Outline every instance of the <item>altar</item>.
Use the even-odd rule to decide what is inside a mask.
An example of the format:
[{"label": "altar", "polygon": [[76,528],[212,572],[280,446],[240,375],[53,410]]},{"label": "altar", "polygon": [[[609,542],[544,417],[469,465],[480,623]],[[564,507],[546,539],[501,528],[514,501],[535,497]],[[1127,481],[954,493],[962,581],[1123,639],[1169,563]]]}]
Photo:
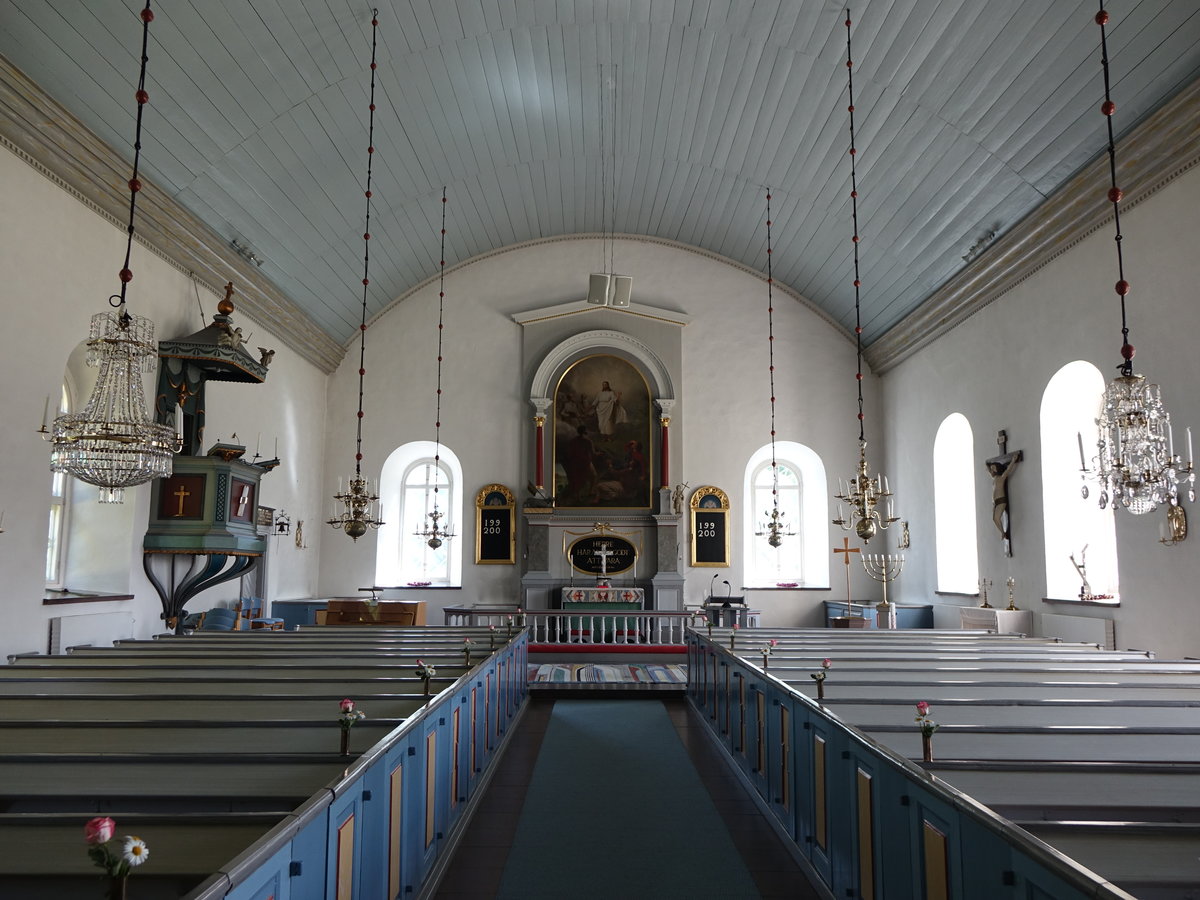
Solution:
[{"label": "altar", "polygon": [[620,603],[622,609],[644,609],[645,593],[644,589],[635,587],[592,586],[576,587],[562,587],[561,594],[561,605],[563,609],[574,608],[588,608],[605,609],[614,608],[606,604]]}]

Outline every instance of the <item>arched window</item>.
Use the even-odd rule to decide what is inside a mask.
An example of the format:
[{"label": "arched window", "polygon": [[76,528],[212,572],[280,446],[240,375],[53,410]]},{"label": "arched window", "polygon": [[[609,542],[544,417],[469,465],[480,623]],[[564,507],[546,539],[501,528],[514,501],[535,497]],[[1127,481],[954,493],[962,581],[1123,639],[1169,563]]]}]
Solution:
[{"label": "arched window", "polygon": [[[458,543],[462,540],[462,469],[457,456],[444,445],[439,449],[429,440],[406,443],[392,452],[383,466],[380,479],[381,515],[385,523],[379,530],[376,565],[376,585],[404,585],[416,582],[427,582],[433,585],[461,585],[461,554]],[[454,531],[455,536],[442,542],[440,547],[432,548],[420,533],[428,527],[435,500],[442,517],[438,524]],[[439,459],[434,461],[435,449]]]},{"label": "arched window", "polygon": [[957,593],[976,593],[979,577],[973,434],[969,421],[961,413],[953,413],[944,419],[937,432],[933,448],[937,578],[938,591]]},{"label": "arched window", "polygon": [[[62,472],[51,472],[51,481],[47,549],[45,565],[45,581],[47,587],[61,588],[65,580],[64,574],[70,503],[68,476]],[[55,415],[63,415],[71,410],[69,386],[64,381]],[[45,427],[50,428],[53,423],[48,421]]]},{"label": "arched window", "polygon": [[1112,595],[1114,604],[1118,595],[1118,570],[1115,525],[1112,508],[1100,510],[1093,483],[1087,500],[1082,495],[1081,456],[1086,456],[1087,467],[1094,472],[1098,430],[1095,422],[1105,386],[1103,376],[1093,364],[1078,360],[1063,367],[1050,379],[1043,395],[1040,414],[1043,507],[1047,597],[1057,599],[1078,599],[1083,580],[1070,559],[1086,567],[1086,576],[1093,595]]},{"label": "arched window", "polygon": [[763,527],[773,508],[772,490],[771,445],[762,446],[747,463],[744,486],[744,580],[747,587],[773,587],[783,583],[794,583],[806,587],[829,587],[829,561],[825,546],[827,534],[828,504],[825,469],[818,455],[805,445],[788,441],[777,441],[775,447],[778,476],[779,506],[785,526],[794,533],[785,537],[778,548],[769,546]]}]

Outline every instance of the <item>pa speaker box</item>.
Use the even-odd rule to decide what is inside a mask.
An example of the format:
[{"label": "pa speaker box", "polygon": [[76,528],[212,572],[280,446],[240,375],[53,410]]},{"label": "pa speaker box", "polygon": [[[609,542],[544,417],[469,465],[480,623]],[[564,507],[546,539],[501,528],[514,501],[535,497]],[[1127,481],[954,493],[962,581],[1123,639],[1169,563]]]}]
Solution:
[{"label": "pa speaker box", "polygon": [[609,282],[610,278],[608,274],[598,274],[594,273],[589,275],[589,289],[587,298],[587,302],[591,304],[602,305],[607,305],[608,299]]},{"label": "pa speaker box", "polygon": [[630,302],[632,285],[632,276],[614,275],[613,280],[614,284],[611,305],[614,307],[626,308],[630,306]]}]

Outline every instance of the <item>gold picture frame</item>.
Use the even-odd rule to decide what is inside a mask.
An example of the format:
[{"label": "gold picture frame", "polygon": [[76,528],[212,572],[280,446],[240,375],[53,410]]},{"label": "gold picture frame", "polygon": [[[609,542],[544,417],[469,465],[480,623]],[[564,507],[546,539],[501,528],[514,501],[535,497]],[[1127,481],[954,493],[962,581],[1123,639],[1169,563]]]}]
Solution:
[{"label": "gold picture frame", "polygon": [[695,567],[730,567],[729,532],[730,504],[728,494],[718,487],[708,485],[699,487],[692,494],[689,502],[690,514],[690,566]]},{"label": "gold picture frame", "polygon": [[475,563],[481,565],[496,565],[515,564],[516,556],[515,546],[516,538],[515,495],[504,484],[494,483],[485,486],[478,491],[475,502]]}]

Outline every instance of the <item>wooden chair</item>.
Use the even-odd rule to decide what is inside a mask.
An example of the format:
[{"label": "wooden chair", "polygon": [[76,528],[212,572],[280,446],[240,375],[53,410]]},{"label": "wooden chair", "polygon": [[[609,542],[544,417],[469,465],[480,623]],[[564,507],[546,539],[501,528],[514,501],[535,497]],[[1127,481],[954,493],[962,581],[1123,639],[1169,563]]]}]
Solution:
[{"label": "wooden chair", "polygon": [[202,616],[198,630],[205,631],[231,631],[240,630],[241,615],[237,610],[217,607],[209,610]]},{"label": "wooden chair", "polygon": [[277,617],[263,617],[263,598],[251,597],[243,597],[238,602],[235,608],[243,619],[248,622],[250,630],[284,630],[284,619]]}]

